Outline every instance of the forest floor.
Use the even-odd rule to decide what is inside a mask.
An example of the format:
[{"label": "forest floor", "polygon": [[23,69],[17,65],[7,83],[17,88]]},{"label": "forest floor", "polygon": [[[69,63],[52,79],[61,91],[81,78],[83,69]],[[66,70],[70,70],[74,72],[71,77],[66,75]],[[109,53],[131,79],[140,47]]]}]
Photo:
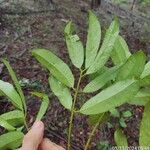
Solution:
[{"label": "forest floor", "polygon": [[[39,107],[40,102],[37,98],[33,98],[30,93],[32,91],[41,91],[49,93],[50,105],[46,114],[43,120],[46,126],[45,135],[53,141],[65,147],[66,143],[69,118],[70,113],[62,107],[56,97],[50,91],[47,79],[48,78],[48,74],[31,55],[31,51],[35,48],[43,48],[51,50],[67,63],[72,69],[74,73],[78,76],[78,70],[74,68],[70,62],[65,44],[63,32],[65,25],[68,20],[72,20],[76,25],[78,33],[84,43],[86,42],[87,18],[87,11],[90,7],[88,2],[82,0],[79,2],[64,0],[62,3],[61,0],[57,0],[54,5],[55,5],[54,10],[44,13],[25,15],[5,15],[0,25],[0,57],[7,57],[19,78],[25,94],[28,107],[28,117],[30,126],[33,122]],[[150,53],[146,32],[142,30],[135,30],[133,23],[127,22],[121,25],[121,33],[125,38],[132,52],[142,49],[149,57]],[[127,126],[124,131],[128,138],[129,146],[138,146],[139,128],[141,117],[142,117],[143,107],[131,106],[126,104],[118,109],[122,112],[129,110],[132,114],[131,118],[126,119]],[[97,144],[102,150],[106,146],[107,149],[115,144],[113,138],[115,129],[119,124],[117,119],[112,117],[109,121],[100,126],[95,135],[91,145],[91,149],[98,149]],[[72,149],[77,150],[81,150],[86,141],[91,128],[87,122],[87,117],[76,115],[74,121],[74,128],[73,132],[74,134],[72,144]],[[107,13],[100,9],[95,12],[100,16],[102,28],[105,30],[104,26],[109,24],[113,15],[108,12]],[[0,104],[0,114],[12,109],[14,108],[5,99],[1,99]],[[0,66],[0,79],[11,82],[11,80],[6,69],[1,63]],[[78,100],[79,102],[77,106],[81,104],[85,101],[85,97],[81,96]],[[82,86],[86,85],[83,81]]]}]

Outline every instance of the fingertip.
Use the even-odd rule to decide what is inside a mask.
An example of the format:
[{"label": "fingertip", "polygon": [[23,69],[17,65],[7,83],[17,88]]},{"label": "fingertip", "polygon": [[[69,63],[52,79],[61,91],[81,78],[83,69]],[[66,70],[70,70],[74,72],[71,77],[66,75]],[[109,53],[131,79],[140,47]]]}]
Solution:
[{"label": "fingertip", "polygon": [[44,126],[44,123],[40,120],[36,120],[33,125],[32,127],[40,126]]},{"label": "fingertip", "polygon": [[31,129],[24,137],[23,141],[22,150],[26,149],[31,150],[36,150],[41,142],[42,142],[44,131],[44,125],[42,121],[35,121],[35,122],[31,128]]},{"label": "fingertip", "polygon": [[34,128],[39,129],[43,129],[44,131],[44,123],[42,121],[38,120],[36,120],[33,125],[32,128],[32,129],[36,129]]},{"label": "fingertip", "polygon": [[42,142],[40,147],[41,147],[42,150],[65,150],[65,149],[52,142],[47,138],[44,138]]}]

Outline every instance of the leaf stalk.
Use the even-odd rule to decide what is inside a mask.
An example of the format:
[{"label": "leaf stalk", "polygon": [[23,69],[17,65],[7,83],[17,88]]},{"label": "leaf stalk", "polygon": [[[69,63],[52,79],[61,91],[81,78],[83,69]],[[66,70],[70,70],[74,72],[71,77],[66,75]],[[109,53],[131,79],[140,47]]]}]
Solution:
[{"label": "leaf stalk", "polygon": [[88,150],[89,145],[92,139],[92,138],[94,135],[99,125],[101,120],[103,117],[105,113],[101,116],[100,116],[99,120],[98,120],[90,134],[88,139],[85,145],[84,150]]},{"label": "leaf stalk", "polygon": [[81,70],[79,79],[77,85],[74,96],[73,104],[71,109],[71,113],[69,125],[68,140],[68,148],[66,149],[70,150],[71,146],[71,137],[73,125],[73,121],[75,110],[75,106],[77,98],[79,91],[81,81],[82,77],[83,71]]}]

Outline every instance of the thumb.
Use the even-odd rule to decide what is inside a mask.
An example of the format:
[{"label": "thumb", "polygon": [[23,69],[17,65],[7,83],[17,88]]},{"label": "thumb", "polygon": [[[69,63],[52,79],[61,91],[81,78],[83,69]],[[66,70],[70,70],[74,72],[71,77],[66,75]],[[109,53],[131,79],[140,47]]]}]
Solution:
[{"label": "thumb", "polygon": [[22,148],[19,150],[37,150],[39,146],[39,145],[41,142],[43,138],[44,126],[44,124],[40,121],[36,121],[33,125],[30,131],[24,136]]}]

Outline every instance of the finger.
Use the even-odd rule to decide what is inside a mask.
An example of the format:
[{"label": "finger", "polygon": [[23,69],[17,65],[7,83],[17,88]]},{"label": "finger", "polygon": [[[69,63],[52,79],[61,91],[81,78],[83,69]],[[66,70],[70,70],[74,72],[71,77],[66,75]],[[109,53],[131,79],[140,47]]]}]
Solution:
[{"label": "finger", "polygon": [[31,129],[25,136],[23,140],[23,144],[21,150],[37,150],[41,142],[42,142],[44,129],[44,124],[40,121],[36,121],[33,125]]},{"label": "finger", "polygon": [[65,149],[57,145],[49,140],[50,139],[45,138],[42,142],[40,146],[41,150],[65,150]]}]

